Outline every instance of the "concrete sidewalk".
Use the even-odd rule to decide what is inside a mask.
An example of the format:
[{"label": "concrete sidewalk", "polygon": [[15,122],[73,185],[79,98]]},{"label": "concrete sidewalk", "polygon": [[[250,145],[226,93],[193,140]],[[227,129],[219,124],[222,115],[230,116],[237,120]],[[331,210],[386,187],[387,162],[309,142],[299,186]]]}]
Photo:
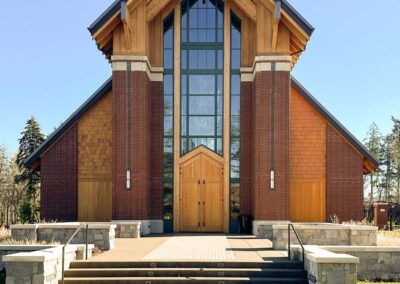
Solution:
[{"label": "concrete sidewalk", "polygon": [[142,260],[146,261],[153,260],[159,260],[163,261],[170,260],[208,260],[212,261],[216,260],[233,261],[252,261],[256,262],[263,261],[277,261],[282,260],[287,256],[287,252],[283,251],[276,251],[272,249],[272,242],[265,239],[258,239],[253,236],[233,235],[211,234],[176,234],[172,235],[158,235],[150,236],[134,239],[116,239],[116,248],[91,258],[91,261],[135,261]]}]

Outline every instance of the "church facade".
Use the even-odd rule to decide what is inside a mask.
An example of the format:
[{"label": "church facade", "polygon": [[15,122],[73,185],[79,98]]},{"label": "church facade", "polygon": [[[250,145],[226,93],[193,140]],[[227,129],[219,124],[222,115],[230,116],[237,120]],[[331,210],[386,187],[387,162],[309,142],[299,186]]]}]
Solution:
[{"label": "church facade", "polygon": [[341,220],[359,220],[363,218],[363,175],[376,170],[378,162],[349,131],[326,110],[290,73],[305,50],[314,28],[285,0],[117,0],[88,28],[93,39],[112,67],[112,76],[41,145],[26,161],[26,167],[41,170],[41,217],[46,220],[69,221],[73,220],[99,222],[118,220],[149,220],[163,232],[237,232],[239,215],[249,215],[254,221],[328,222],[334,214]]}]

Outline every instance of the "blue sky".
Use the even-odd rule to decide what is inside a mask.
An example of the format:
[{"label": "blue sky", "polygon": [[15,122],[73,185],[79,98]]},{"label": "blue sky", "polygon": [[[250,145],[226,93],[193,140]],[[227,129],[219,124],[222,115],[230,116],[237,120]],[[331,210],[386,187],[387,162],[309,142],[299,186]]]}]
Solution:
[{"label": "blue sky", "polygon": [[[0,116],[0,144],[5,144],[12,153],[17,149],[17,141],[27,119],[33,114],[39,121],[44,133],[48,134],[63,121],[97,89],[111,74],[111,67],[97,49],[86,28],[114,0],[78,0],[62,1],[46,0],[36,1],[28,0],[0,1]],[[400,117],[400,92],[397,86],[400,62],[399,50],[400,44],[399,30],[400,24],[400,0],[388,0],[382,5],[375,1],[355,0],[338,0],[332,1],[310,0],[291,0],[291,2],[316,29],[307,48],[294,69],[293,75],[359,139],[363,139],[370,124],[375,120],[385,133],[391,129],[390,115]]]}]

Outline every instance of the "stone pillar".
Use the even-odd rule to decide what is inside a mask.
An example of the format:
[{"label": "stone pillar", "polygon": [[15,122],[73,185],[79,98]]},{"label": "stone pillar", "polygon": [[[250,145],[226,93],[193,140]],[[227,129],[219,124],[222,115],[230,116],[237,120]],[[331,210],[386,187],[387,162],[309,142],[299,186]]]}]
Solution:
[{"label": "stone pillar", "polygon": [[151,217],[151,160],[151,152],[152,148],[151,137],[152,132],[151,127],[152,108],[151,99],[151,81],[162,81],[162,71],[151,68],[146,56],[112,56],[113,78],[113,220],[145,220]]},{"label": "stone pillar", "polygon": [[[252,81],[252,184],[253,212],[255,220],[289,220],[289,149],[290,80],[291,60],[291,56],[256,56],[253,68],[242,70],[242,81]],[[274,186],[271,186],[271,171],[274,171]]]}]

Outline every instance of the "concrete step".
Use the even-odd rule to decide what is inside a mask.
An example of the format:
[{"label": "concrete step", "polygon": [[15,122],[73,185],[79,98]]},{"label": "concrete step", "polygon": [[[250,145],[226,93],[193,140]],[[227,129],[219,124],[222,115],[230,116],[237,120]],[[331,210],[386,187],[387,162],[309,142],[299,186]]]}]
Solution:
[{"label": "concrete step", "polygon": [[65,277],[139,277],[273,277],[277,278],[281,277],[288,278],[298,278],[303,276],[303,269],[272,268],[74,268],[66,271],[65,273]]},{"label": "concrete step", "polygon": [[71,262],[70,267],[71,269],[80,268],[273,268],[296,269],[302,269],[302,262],[290,261],[287,260],[255,262],[247,262],[233,261],[229,262],[213,261],[127,261],[112,261],[108,262],[86,261],[77,261]]},{"label": "concrete step", "polygon": [[251,283],[291,283],[302,284],[305,282],[300,278],[262,278],[240,277],[159,277],[161,278],[153,277],[100,277],[96,278],[66,278],[64,283],[77,284],[86,284],[99,283],[103,284],[120,283],[143,283],[148,284],[159,283],[157,284],[166,283],[193,283],[191,282],[202,283],[230,284]]}]

